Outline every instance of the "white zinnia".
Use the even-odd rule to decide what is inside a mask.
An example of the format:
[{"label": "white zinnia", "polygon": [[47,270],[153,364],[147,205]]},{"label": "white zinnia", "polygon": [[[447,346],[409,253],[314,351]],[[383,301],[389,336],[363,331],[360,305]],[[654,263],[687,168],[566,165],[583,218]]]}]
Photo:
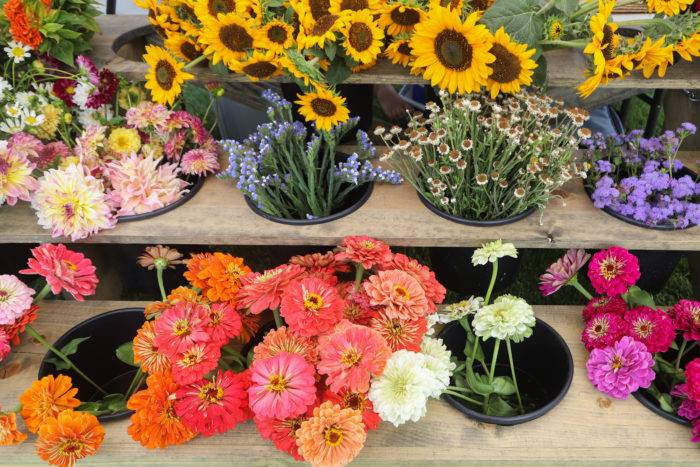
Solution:
[{"label": "white zinnia", "polygon": [[495,300],[493,304],[485,306],[476,313],[472,323],[476,335],[485,339],[492,337],[501,340],[509,339],[514,342],[520,342],[532,334],[532,327],[536,324],[533,309],[524,299],[510,295],[504,295]]},{"label": "white zinnia", "polygon": [[421,344],[421,352],[424,356],[425,367],[429,370],[435,380],[435,384],[431,385],[433,390],[430,395],[431,397],[438,398],[449,385],[452,374],[456,367],[455,363],[451,361],[451,353],[443,343],[442,339],[437,339],[425,336]]},{"label": "white zinnia", "polygon": [[458,320],[475,313],[483,306],[484,298],[471,296],[470,298],[453,304],[447,305],[442,311],[438,313],[438,322],[443,323],[447,323]]},{"label": "white zinnia", "polygon": [[503,243],[501,239],[483,244],[481,248],[474,251],[472,258],[472,263],[474,266],[487,264],[489,262],[494,263],[499,258],[506,256],[517,258],[517,250],[512,243]]},{"label": "white zinnia", "polygon": [[408,421],[419,421],[426,413],[428,396],[435,391],[436,380],[425,365],[425,355],[405,350],[400,350],[393,353],[388,360],[381,376],[373,378],[368,395],[373,404],[374,409],[382,420],[391,422],[394,426],[398,426]]}]

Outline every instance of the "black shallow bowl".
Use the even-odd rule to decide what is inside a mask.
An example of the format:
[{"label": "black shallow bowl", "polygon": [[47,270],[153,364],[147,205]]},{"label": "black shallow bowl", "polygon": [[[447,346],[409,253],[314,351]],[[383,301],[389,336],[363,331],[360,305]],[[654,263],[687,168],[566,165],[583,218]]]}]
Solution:
[{"label": "black shallow bowl", "polygon": [[205,177],[197,176],[191,184],[187,193],[174,202],[166,206],[146,213],[121,216],[117,217],[119,223],[136,221],[140,221],[158,216],[173,210],[182,205],[194,197],[204,184]]},{"label": "black shallow bowl", "polygon": [[489,227],[505,225],[521,220],[531,215],[537,209],[534,207],[530,208],[516,215],[504,219],[490,220],[474,220],[458,217],[445,212],[439,209],[435,206],[420,192],[416,191],[417,194],[422,203],[431,211],[441,217],[456,223],[470,226],[483,227]]},{"label": "black shallow bowl", "polygon": [[660,417],[683,426],[691,427],[692,426],[691,422],[684,418],[674,414],[669,413],[661,409],[654,397],[649,392],[644,389],[640,389],[632,394],[640,403]]},{"label": "black shallow bowl", "polygon": [[283,224],[299,226],[323,224],[334,221],[351,214],[364,205],[371,195],[373,188],[373,181],[363,185],[350,192],[344,204],[340,210],[330,215],[314,219],[289,219],[275,216],[265,212],[257,206],[257,204],[246,196],[243,197],[250,209],[256,214],[268,220]]},{"label": "black shallow bowl", "polygon": [[[89,377],[109,393],[126,393],[137,369],[117,359],[115,352],[120,345],[132,340],[145,321],[143,308],[126,308],[111,311],[97,315],[76,325],[59,338],[53,345],[59,350],[75,338],[91,336],[88,340],[81,343],[76,354],[69,356],[70,360]],[[53,365],[45,360],[53,355],[49,350],[42,360],[38,372],[39,379],[51,374],[63,374],[71,377],[73,386],[78,388],[77,398],[84,402],[100,400],[101,395],[94,387],[71,369],[57,371]],[[103,422],[126,418],[134,412],[128,410],[97,416]]]},{"label": "black shallow bowl", "polygon": [[[502,417],[487,415],[472,409],[451,395],[443,394],[442,398],[466,416],[484,423],[506,426],[511,426],[531,421],[544,415],[560,403],[570,388],[574,371],[572,355],[566,343],[554,329],[542,320],[537,319],[533,334],[522,342],[512,344],[518,382],[521,394],[539,394],[539,400],[534,410],[521,415]],[[451,322],[439,334],[447,348],[455,355],[462,356],[466,340],[466,333],[458,322]],[[507,352],[501,350],[497,362],[499,367],[508,368]],[[494,339],[488,339],[482,346],[486,353],[492,350]],[[526,396],[524,402],[528,402]]]}]

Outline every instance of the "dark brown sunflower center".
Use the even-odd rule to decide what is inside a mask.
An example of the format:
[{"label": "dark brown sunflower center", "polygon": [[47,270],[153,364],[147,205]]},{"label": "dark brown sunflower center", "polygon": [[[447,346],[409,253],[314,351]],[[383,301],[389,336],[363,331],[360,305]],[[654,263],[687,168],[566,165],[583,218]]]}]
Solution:
[{"label": "dark brown sunflower center", "polygon": [[174,68],[170,62],[166,60],[161,60],[156,64],[155,71],[155,76],[156,80],[161,88],[165,90],[170,90],[173,85],[175,75],[176,77],[176,72]]},{"label": "dark brown sunflower center", "polygon": [[472,0],[471,5],[474,10],[483,10],[481,11],[488,9],[494,2],[494,0]]},{"label": "dark brown sunflower center", "polygon": [[434,42],[435,52],[441,64],[447,68],[454,70],[461,71],[465,70],[471,66],[472,56],[472,48],[464,35],[453,30],[444,30],[437,35]]},{"label": "dark brown sunflower center", "polygon": [[403,42],[397,47],[397,51],[402,54],[408,56],[410,56],[412,51],[410,46],[408,42]]},{"label": "dark brown sunflower center", "polygon": [[161,37],[165,38],[166,36],[166,32],[163,27],[158,24],[155,13],[151,10],[149,10],[148,16],[152,19],[151,24],[156,33]]},{"label": "dark brown sunflower center", "polygon": [[456,9],[459,5],[460,4],[460,0],[440,0],[440,6],[447,8],[448,7],[452,9]]},{"label": "dark brown sunflower center", "polygon": [[274,25],[268,29],[268,34],[267,32],[268,39],[272,42],[279,44],[283,44],[287,39],[287,30],[283,27],[278,25]]},{"label": "dark brown sunflower center", "polygon": [[342,0],[340,6],[341,11],[349,10],[354,11],[358,11],[369,8],[368,0]]},{"label": "dark brown sunflower center", "polygon": [[183,42],[180,48],[181,53],[189,60],[193,60],[199,56],[199,52],[194,44],[190,42]]},{"label": "dark brown sunflower center", "polygon": [[242,52],[252,47],[253,39],[244,27],[236,24],[222,26],[219,32],[219,38],[224,45],[230,50],[238,52]]},{"label": "dark brown sunflower center", "polygon": [[309,6],[311,14],[313,19],[317,21],[321,18],[329,14],[330,0],[309,0]]},{"label": "dark brown sunflower center", "polygon": [[521,69],[520,59],[500,44],[494,44],[490,51],[496,58],[495,62],[491,64],[493,71],[491,78],[495,81],[501,83],[508,83],[518,79]]},{"label": "dark brown sunflower center", "polygon": [[402,26],[413,26],[420,21],[420,15],[418,11],[414,9],[410,8],[405,8],[403,12],[401,11],[401,7],[396,7],[391,11],[390,16],[393,22]]},{"label": "dark brown sunflower center", "polygon": [[323,117],[329,117],[335,115],[337,109],[335,104],[331,100],[317,97],[311,101],[311,106],[315,113]]},{"label": "dark brown sunflower center", "polygon": [[215,17],[220,13],[224,14],[229,13],[235,11],[235,0],[209,0],[208,5],[208,10],[211,15]]},{"label": "dark brown sunflower center", "polygon": [[603,55],[606,60],[611,60],[615,58],[616,54],[615,38],[615,34],[611,27],[607,23],[603,28],[603,38],[602,42],[603,50]]},{"label": "dark brown sunflower center", "polygon": [[348,34],[348,40],[354,49],[361,52],[369,48],[372,43],[372,31],[365,23],[353,23],[349,29]]},{"label": "dark brown sunflower center", "polygon": [[316,36],[320,36],[324,34],[333,27],[338,17],[337,15],[331,15],[327,14],[327,15],[320,17],[317,21],[312,30],[312,35]]},{"label": "dark brown sunflower center", "polygon": [[259,78],[266,78],[272,75],[278,68],[272,63],[263,61],[245,65],[242,70],[245,74]]}]

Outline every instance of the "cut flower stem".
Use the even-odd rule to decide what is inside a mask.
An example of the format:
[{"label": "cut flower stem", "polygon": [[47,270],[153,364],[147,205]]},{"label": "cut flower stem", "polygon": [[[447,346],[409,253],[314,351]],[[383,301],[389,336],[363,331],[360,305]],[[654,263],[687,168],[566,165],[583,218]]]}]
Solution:
[{"label": "cut flower stem", "polygon": [[515,389],[520,413],[523,414],[524,410],[516,376],[514,363],[512,354],[510,338],[506,342],[507,351],[509,359],[511,374]]}]

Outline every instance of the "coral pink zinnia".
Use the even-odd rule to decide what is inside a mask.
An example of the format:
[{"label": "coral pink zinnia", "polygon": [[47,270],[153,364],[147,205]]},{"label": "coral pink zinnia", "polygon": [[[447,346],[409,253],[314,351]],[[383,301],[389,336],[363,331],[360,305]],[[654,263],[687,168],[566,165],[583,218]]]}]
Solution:
[{"label": "coral pink zinnia", "polygon": [[591,351],[596,348],[604,348],[613,344],[626,334],[627,324],[620,316],[608,313],[604,313],[595,316],[587,323],[582,333],[582,341],[587,351]]},{"label": "coral pink zinnia", "polygon": [[290,454],[295,460],[300,461],[304,460],[298,450],[296,442],[296,433],[302,422],[308,419],[308,413],[297,417],[282,419],[255,417],[254,420],[260,434],[263,438],[271,440],[277,449]]},{"label": "coral pink zinnia", "polygon": [[587,322],[595,316],[604,313],[609,313],[621,316],[627,311],[627,304],[621,296],[616,295],[614,296],[600,296],[592,298],[586,305],[583,310],[582,315],[584,322]]},{"label": "coral pink zinnia", "polygon": [[96,269],[89,258],[80,253],[69,250],[64,244],[44,244],[31,250],[33,257],[28,260],[28,269],[20,270],[21,274],[36,274],[45,278],[50,286],[52,293],[57,294],[64,290],[68,291],[77,301],[83,301],[85,296],[89,296],[94,294],[99,281],[96,275]]},{"label": "coral pink zinnia", "polygon": [[280,312],[291,331],[303,336],[310,337],[323,334],[329,331],[341,320],[344,307],[344,302],[339,296],[335,288],[318,278],[306,278],[290,283],[285,290],[281,300]]},{"label": "coral pink zinnia", "polygon": [[700,358],[695,358],[685,366],[686,388],[686,392],[689,399],[700,403]]},{"label": "coral pink zinnia", "polygon": [[172,361],[172,378],[180,386],[191,384],[203,378],[205,374],[213,370],[217,367],[220,356],[220,347],[212,343],[195,343],[180,353],[176,355]]},{"label": "coral pink zinnia", "polygon": [[339,248],[339,252],[335,254],[336,261],[353,262],[361,264],[365,269],[369,269],[376,265],[382,264],[391,260],[391,251],[388,245],[376,239],[366,236],[350,236],[344,238]]},{"label": "coral pink zinnia", "polygon": [[612,346],[601,349],[593,349],[586,364],[589,379],[597,389],[617,399],[625,399],[633,392],[640,388],[648,388],[655,377],[653,356],[646,349],[645,345],[627,336],[625,336]]},{"label": "coral pink zinnia", "polygon": [[230,340],[236,337],[240,334],[242,326],[242,320],[235,307],[227,303],[213,303],[208,309],[205,328],[210,337],[212,342],[216,342],[220,345],[224,345]]},{"label": "coral pink zinnia", "polygon": [[178,354],[183,352],[195,343],[202,343],[209,342],[211,338],[207,331],[208,312],[204,306],[187,302],[179,302],[163,312],[155,321],[155,331],[156,335],[155,342],[158,347],[159,351],[173,358]]},{"label": "coral pink zinnia", "polygon": [[397,270],[380,271],[375,275],[370,276],[364,284],[364,289],[369,296],[371,305],[385,307],[386,316],[407,320],[417,319],[429,314],[430,310],[425,293],[418,281],[406,272]]},{"label": "coral pink zinnia", "polygon": [[382,264],[378,269],[385,270],[397,269],[406,272],[417,280],[424,290],[429,306],[431,312],[436,310],[435,304],[439,304],[443,302],[447,290],[437,280],[434,273],[426,266],[421,264],[416,260],[399,253],[394,255],[390,262]]},{"label": "coral pink zinnia", "polygon": [[25,313],[32,305],[32,297],[35,291],[27,286],[14,275],[0,275],[0,325],[11,325]]},{"label": "coral pink zinnia", "polygon": [[223,372],[219,370],[210,380],[204,379],[178,389],[176,394],[175,411],[185,426],[196,432],[205,436],[210,436],[216,433],[223,433],[233,428],[239,423],[246,421],[249,417],[247,387],[247,378],[241,376],[230,371]]},{"label": "coral pink zinnia", "polygon": [[388,344],[392,351],[395,351],[403,349],[415,352],[420,352],[421,343],[423,337],[427,331],[427,320],[423,317],[413,320],[403,320],[396,318],[389,318],[384,312],[379,312],[376,317],[372,318],[370,327],[380,333]]},{"label": "coral pink zinnia", "polygon": [[337,392],[345,388],[355,392],[367,392],[369,388],[369,383],[372,376],[377,376],[381,374],[392,352],[383,337],[376,331],[366,327],[353,324],[347,321],[342,321],[333,333],[325,336],[319,341],[319,362],[317,366],[318,373],[327,375],[326,383],[332,391]]},{"label": "coral pink zinnia", "polygon": [[251,273],[247,274],[241,278],[241,286],[238,292],[237,303],[238,309],[249,309],[250,313],[254,314],[258,314],[268,309],[275,309],[280,306],[282,294],[289,283],[303,273],[304,269],[301,266],[285,264],[266,271],[262,274],[258,273]]},{"label": "coral pink zinnia", "polygon": [[342,408],[351,408],[358,411],[362,414],[365,431],[376,429],[381,422],[381,418],[373,409],[373,405],[366,393],[351,392],[346,390],[337,394],[327,389],[323,395],[324,400],[330,401],[334,404],[338,404]]},{"label": "coral pink zinnia", "polygon": [[314,369],[302,356],[281,352],[270,358],[254,361],[250,368],[251,385],[248,390],[250,408],[257,417],[274,418],[283,419],[297,416],[307,411],[308,407],[316,401],[315,374]]},{"label": "coral pink zinnia", "polygon": [[318,358],[318,353],[315,342],[311,339],[294,333],[283,325],[282,327],[269,331],[265,336],[262,343],[258,344],[253,350],[254,354],[254,360],[266,359],[274,356],[281,352],[300,355],[311,365],[315,365]]},{"label": "coral pink zinnia", "polygon": [[624,320],[628,323],[628,335],[638,341],[646,345],[648,351],[652,353],[662,352],[666,352],[675,339],[675,326],[672,320],[664,311],[643,306],[627,311],[624,316]]},{"label": "coral pink zinnia", "polygon": [[684,340],[700,342],[700,302],[688,300],[681,300],[669,310],[669,313],[672,317],[678,330],[683,331]]},{"label": "coral pink zinnia", "polygon": [[635,284],[640,277],[640,273],[638,259],[627,250],[620,247],[612,247],[607,250],[602,250],[594,254],[589,265],[588,276],[597,293],[611,296],[624,294],[629,288]]}]

